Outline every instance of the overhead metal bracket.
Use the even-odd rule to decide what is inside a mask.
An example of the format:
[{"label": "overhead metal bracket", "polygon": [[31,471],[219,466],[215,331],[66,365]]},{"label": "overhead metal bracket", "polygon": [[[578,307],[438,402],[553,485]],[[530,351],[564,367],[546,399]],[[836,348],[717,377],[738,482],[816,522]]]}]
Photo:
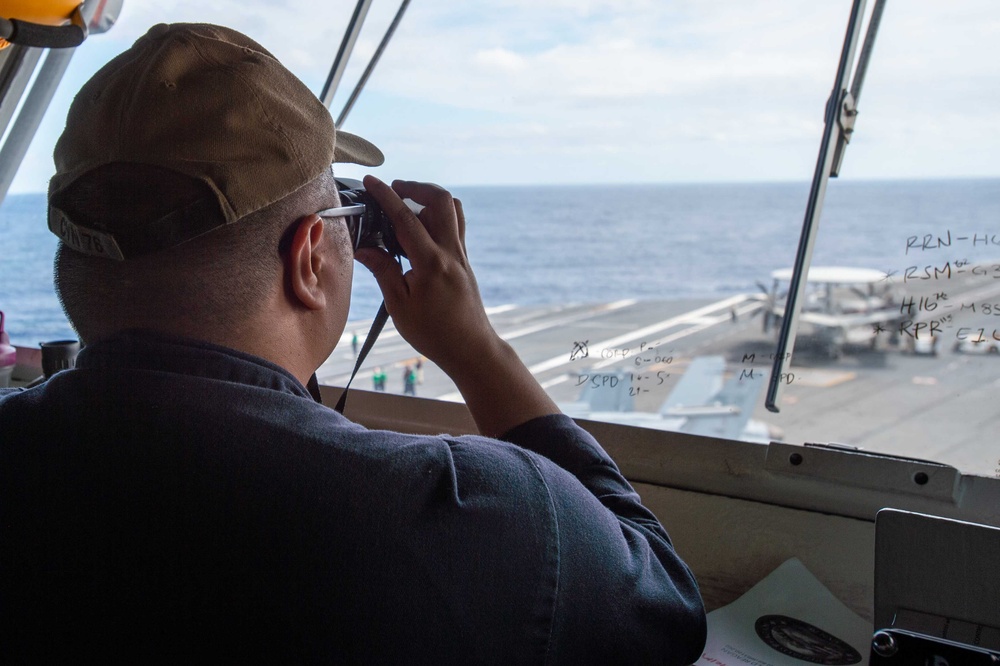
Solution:
[{"label": "overhead metal bracket", "polygon": [[856,101],[850,91],[844,91],[840,101],[838,118],[839,132],[838,144],[835,151],[833,164],[831,168],[830,177],[838,177],[846,147],[849,143],[854,130],[854,126],[858,115]]}]

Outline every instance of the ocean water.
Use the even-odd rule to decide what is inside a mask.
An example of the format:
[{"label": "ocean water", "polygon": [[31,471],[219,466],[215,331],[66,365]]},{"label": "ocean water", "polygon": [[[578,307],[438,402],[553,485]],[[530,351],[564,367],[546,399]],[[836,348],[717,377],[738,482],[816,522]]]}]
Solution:
[{"label": "ocean water", "polygon": [[[467,247],[486,305],[528,305],[642,299],[718,298],[758,289],[758,283],[770,284],[770,272],[793,264],[809,190],[808,183],[686,184],[532,187],[456,187],[453,191],[462,201],[467,215]],[[908,239],[964,234],[986,242],[955,244],[951,260],[990,261],[1000,256],[1000,179],[980,180],[830,182],[812,264],[865,267],[891,272],[927,262]],[[15,344],[34,345],[41,341],[76,337],[61,311],[52,287],[52,258],[57,240],[46,228],[44,194],[9,195],[0,207],[0,308],[7,316],[6,328]],[[350,319],[371,319],[382,299],[372,277],[357,264]]]}]

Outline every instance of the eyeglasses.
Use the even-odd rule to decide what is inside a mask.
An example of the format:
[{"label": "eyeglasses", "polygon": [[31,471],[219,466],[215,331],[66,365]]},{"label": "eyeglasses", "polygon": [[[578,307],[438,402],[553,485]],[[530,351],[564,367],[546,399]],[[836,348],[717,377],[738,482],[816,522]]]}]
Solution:
[{"label": "eyeglasses", "polygon": [[358,250],[362,236],[363,221],[366,208],[365,204],[353,204],[347,206],[325,209],[315,213],[322,218],[331,218],[344,217],[347,226],[353,249]]}]

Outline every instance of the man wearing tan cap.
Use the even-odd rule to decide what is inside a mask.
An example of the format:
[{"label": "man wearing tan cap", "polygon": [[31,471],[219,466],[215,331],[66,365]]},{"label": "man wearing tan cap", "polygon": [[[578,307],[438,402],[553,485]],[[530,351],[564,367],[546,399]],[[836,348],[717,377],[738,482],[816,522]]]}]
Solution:
[{"label": "man wearing tan cap", "polygon": [[[32,389],[0,396],[0,599],[5,619],[0,661],[57,661],[508,664],[521,663],[691,663],[703,647],[706,621],[696,584],[664,532],[597,442],[558,410],[486,318],[465,250],[462,204],[434,185],[366,178],[365,187],[390,217],[412,266],[405,274],[383,249],[354,249],[353,227],[327,211],[340,205],[330,163],[381,164],[381,152],[366,140],[336,130],[324,106],[262,47],[234,31],[210,25],[159,25],[95,75],[77,95],[55,153],[57,171],[50,184],[49,227],[62,239],[56,261],[56,286],[68,316],[86,344],[75,367]],[[416,436],[365,429],[317,402],[306,386],[344,332],[355,257],[375,274],[398,332],[424,356],[447,372],[462,392],[483,437]],[[425,206],[415,216],[402,199]]]}]

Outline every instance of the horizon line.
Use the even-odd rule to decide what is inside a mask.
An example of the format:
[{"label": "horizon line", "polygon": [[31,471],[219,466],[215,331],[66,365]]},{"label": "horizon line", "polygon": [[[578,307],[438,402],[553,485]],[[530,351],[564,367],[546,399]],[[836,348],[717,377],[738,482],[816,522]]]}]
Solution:
[{"label": "horizon line", "polygon": [[[812,181],[808,179],[775,179],[773,180],[710,180],[610,181],[596,182],[592,181],[560,182],[462,183],[445,185],[446,188],[550,188],[601,187],[616,186],[620,187],[647,186],[686,186],[747,185],[808,184]],[[1000,180],[1000,175],[985,176],[976,174],[975,176],[923,176],[901,177],[860,177],[847,179],[831,178],[828,183],[884,183]],[[47,195],[46,191],[10,191],[6,196],[28,196]]]}]

